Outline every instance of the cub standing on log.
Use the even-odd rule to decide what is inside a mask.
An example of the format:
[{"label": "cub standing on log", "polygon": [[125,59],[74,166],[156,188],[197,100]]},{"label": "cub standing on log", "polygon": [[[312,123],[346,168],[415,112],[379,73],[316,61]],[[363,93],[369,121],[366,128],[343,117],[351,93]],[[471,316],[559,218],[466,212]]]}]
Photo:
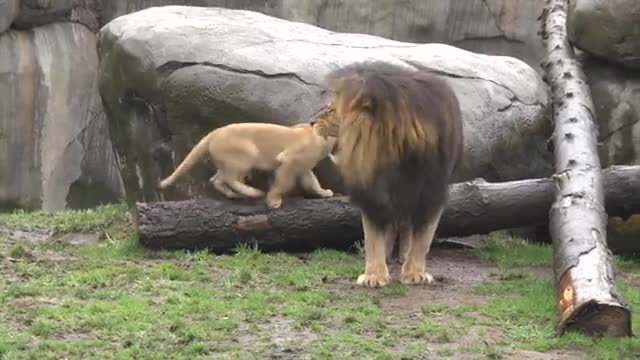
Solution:
[{"label": "cub standing on log", "polygon": [[432,282],[433,278],[426,270],[426,260],[435,232],[448,197],[448,187],[452,173],[461,157],[463,144],[461,112],[456,95],[446,82],[423,72],[411,71],[399,66],[378,62],[355,64],[338,69],[329,74],[328,78],[333,95],[325,113],[335,112],[337,116],[329,117],[328,133],[339,134],[337,146],[339,151],[337,164],[342,175],[351,202],[361,210],[363,227],[366,263],[364,273],[358,277],[357,284],[369,287],[385,286],[390,280],[385,257],[392,252],[396,238],[399,238],[401,258],[403,262],[400,279],[404,284],[419,284]]},{"label": "cub standing on log", "polygon": [[159,188],[164,189],[171,185],[188,171],[199,161],[209,156],[218,170],[209,180],[217,190],[230,199],[238,198],[242,195],[251,198],[258,198],[264,196],[263,192],[243,182],[252,169],[270,171],[275,170],[275,180],[266,197],[268,208],[279,208],[282,203],[282,196],[296,184],[297,177],[301,177],[301,184],[304,190],[322,197],[330,197],[334,195],[331,190],[322,188],[313,171],[314,166],[331,152],[337,140],[335,136],[327,136],[322,130],[322,124],[330,114],[326,113],[315,117],[312,123],[291,126],[263,123],[241,123],[228,125],[214,130],[200,140],[173,173],[159,183]]}]

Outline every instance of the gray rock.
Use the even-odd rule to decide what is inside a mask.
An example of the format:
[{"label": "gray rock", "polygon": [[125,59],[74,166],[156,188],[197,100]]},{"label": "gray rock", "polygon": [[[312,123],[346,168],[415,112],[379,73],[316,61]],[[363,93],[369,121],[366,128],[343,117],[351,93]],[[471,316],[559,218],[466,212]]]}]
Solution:
[{"label": "gray rock", "polygon": [[8,29],[18,13],[20,5],[20,0],[0,0],[0,34]]},{"label": "gray rock", "polygon": [[96,33],[100,27],[99,18],[99,2],[102,0],[21,0],[20,11],[12,26],[19,29],[26,29],[51,23],[69,21],[83,24]]},{"label": "gray rock", "polygon": [[73,233],[65,234],[56,239],[60,242],[76,246],[89,245],[93,245],[99,243],[100,239],[100,233],[90,233],[84,232],[86,233]]},{"label": "gray rock", "polygon": [[579,58],[583,65],[591,91],[599,127],[600,155],[602,166],[619,165],[640,165],[640,73],[635,73],[623,68],[613,66],[608,62],[584,55]]},{"label": "gray rock", "polygon": [[567,29],[570,40],[577,47],[586,52],[635,69],[640,69],[640,2],[636,0],[571,0],[568,9]]},{"label": "gray rock", "polygon": [[544,49],[537,33],[541,26],[536,20],[542,9],[545,1],[517,0],[377,0],[337,0],[329,1],[307,0],[146,0],[102,0],[101,4],[102,24],[106,23],[119,16],[153,6],[172,5],[214,6],[255,11],[287,20],[303,22],[337,32],[366,33],[404,42],[427,43],[437,42],[449,44],[472,51],[494,55],[505,55],[519,58],[538,70],[538,64],[544,54]]},{"label": "gray rock", "polygon": [[25,229],[14,229],[6,228],[0,225],[0,235],[6,236],[9,241],[14,241],[19,242],[33,246],[43,243],[49,240],[53,237],[55,233],[55,229],[52,227],[40,226],[36,226],[31,228]]},{"label": "gray rock", "polygon": [[[463,110],[466,145],[466,159],[458,174],[459,179],[483,177],[489,180],[506,180],[549,175],[552,170],[544,143],[549,133],[545,119],[548,103],[547,89],[536,71],[523,62],[513,58],[477,54],[443,44],[410,44],[359,34],[335,33],[310,25],[282,20],[254,12],[237,10],[172,6],[151,8],[117,18],[102,28],[98,37],[98,52],[101,59],[99,79],[101,94],[112,125],[114,144],[119,154],[129,201],[149,201],[161,198],[156,189],[158,180],[169,173],[201,136],[216,127],[237,121],[268,121],[286,124],[303,122],[326,102],[325,74],[337,66],[364,60],[381,60],[433,72],[447,78],[459,95]],[[168,198],[194,197],[208,192],[206,178],[213,170],[202,166],[192,172],[191,181],[184,179],[180,194],[166,194]]]},{"label": "gray rock", "polygon": [[0,207],[44,208],[50,212],[67,207],[80,208],[117,200],[123,196],[123,187],[109,135],[109,130],[97,89],[97,72],[98,64],[95,35],[82,25],[69,23],[44,25],[27,32],[11,30],[0,36],[0,74],[11,74],[0,82],[0,175]]}]

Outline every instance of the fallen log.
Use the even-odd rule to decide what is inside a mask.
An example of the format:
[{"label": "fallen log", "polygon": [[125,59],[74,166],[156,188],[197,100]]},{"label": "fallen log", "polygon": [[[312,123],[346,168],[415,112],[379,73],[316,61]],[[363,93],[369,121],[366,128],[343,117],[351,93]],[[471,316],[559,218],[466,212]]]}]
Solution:
[{"label": "fallen log", "polygon": [[542,36],[546,46],[546,58],[542,65],[545,72],[545,79],[550,84],[553,103],[553,115],[554,125],[553,146],[555,158],[555,188],[554,200],[549,213],[550,221],[549,225],[554,251],[554,271],[556,280],[559,312],[558,323],[558,333],[573,330],[596,336],[631,336],[630,308],[624,302],[615,284],[611,253],[607,246],[606,221],[602,173],[597,150],[597,127],[594,108],[589,88],[585,80],[585,76],[569,42],[566,35],[567,0],[547,0],[542,16]]},{"label": "fallen log", "polygon": [[[138,203],[134,209],[134,220],[137,225],[140,240],[144,247],[158,249],[199,249],[206,248],[219,253],[230,252],[240,243],[257,243],[260,248],[266,251],[310,251],[321,247],[341,249],[347,249],[363,238],[359,211],[350,205],[345,197],[336,197],[328,199],[285,198],[282,209],[268,211],[263,201],[222,201],[211,199],[201,199],[171,202]],[[549,178],[496,183],[473,181],[452,185],[449,205],[444,213],[438,229],[438,237],[461,236],[488,233],[495,230],[547,224],[548,214],[554,195],[554,180]],[[603,171],[607,198],[606,205],[610,215],[624,217],[640,212],[640,166],[614,166]]]}]

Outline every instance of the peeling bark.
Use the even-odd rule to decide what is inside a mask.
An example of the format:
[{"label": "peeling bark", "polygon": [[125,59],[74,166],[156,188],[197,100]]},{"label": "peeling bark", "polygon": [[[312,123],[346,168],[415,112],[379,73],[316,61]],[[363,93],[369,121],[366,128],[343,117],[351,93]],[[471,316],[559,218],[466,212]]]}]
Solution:
[{"label": "peeling bark", "polygon": [[574,330],[597,336],[631,336],[630,312],[615,285],[611,253],[607,246],[606,233],[606,223],[607,215],[604,208],[603,180],[600,172],[601,167],[597,151],[597,136],[598,130],[590,92],[580,65],[567,38],[566,30],[567,0],[547,0],[542,16],[542,36],[546,46],[547,54],[543,66],[552,92],[555,129],[553,138],[556,163],[555,198],[550,211],[550,231],[554,248],[554,269],[557,285],[559,313],[558,331],[560,335],[567,330]]},{"label": "peeling bark", "polygon": [[[299,251],[311,251],[321,247],[347,249],[363,238],[360,213],[342,197],[327,199],[303,199],[290,197],[285,199],[283,208],[269,211],[261,200],[253,201],[218,201],[211,199],[203,199],[173,202],[137,203],[135,210],[134,219],[138,227],[140,241],[146,247],[158,249],[190,249],[205,248],[221,253],[232,251],[240,243],[257,243],[262,250]],[[479,180],[451,185],[449,204],[442,217],[438,230],[438,237],[460,236],[483,234],[502,229],[546,225],[548,218],[548,210],[554,198],[554,179],[546,178],[497,183],[491,183]],[[616,166],[604,170],[607,209],[612,216],[625,216],[640,212],[640,166]]]}]

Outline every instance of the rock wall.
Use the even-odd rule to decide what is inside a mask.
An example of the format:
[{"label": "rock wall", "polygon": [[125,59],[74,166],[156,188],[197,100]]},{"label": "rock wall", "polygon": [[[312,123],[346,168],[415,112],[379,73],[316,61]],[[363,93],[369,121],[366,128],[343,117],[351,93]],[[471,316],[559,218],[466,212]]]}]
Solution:
[{"label": "rock wall", "polygon": [[640,1],[634,0],[569,0],[568,17],[568,36],[575,46],[592,55],[635,69],[640,71]]},{"label": "rock wall", "polygon": [[582,53],[581,59],[591,90],[597,117],[600,121],[599,138],[600,144],[600,155],[603,167],[612,165],[629,164],[640,165],[640,72],[635,73],[627,69],[612,65],[605,61]]},{"label": "rock wall", "polygon": [[17,0],[20,4],[20,10],[12,25],[16,29],[27,29],[56,22],[73,22],[82,24],[86,26],[94,32],[98,30],[100,26],[100,0]]},{"label": "rock wall", "polygon": [[19,0],[0,0],[0,33],[6,31],[11,25],[14,20],[18,14],[19,10]]},{"label": "rock wall", "polygon": [[82,25],[71,23],[55,23],[34,28],[30,31],[11,30],[0,35],[0,136],[0,199],[0,205],[4,208],[41,208],[51,211],[72,207],[87,207],[102,202],[115,201],[123,196],[123,186],[110,140],[107,123],[98,93],[96,80],[98,64],[95,34]]},{"label": "rock wall", "polygon": [[579,50],[579,58],[583,65],[590,86],[600,128],[600,153],[603,166],[619,164],[640,164],[640,2],[633,0],[569,0],[567,26],[570,39]]}]

